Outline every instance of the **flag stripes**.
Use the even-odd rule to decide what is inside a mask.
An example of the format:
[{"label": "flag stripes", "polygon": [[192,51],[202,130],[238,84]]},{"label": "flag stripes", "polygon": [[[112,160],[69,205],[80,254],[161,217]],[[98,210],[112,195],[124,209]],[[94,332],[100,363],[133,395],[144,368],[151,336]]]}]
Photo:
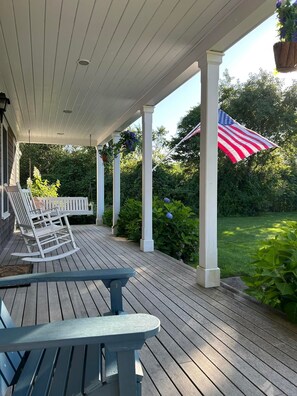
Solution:
[{"label": "flag stripes", "polygon": [[[249,129],[244,127],[235,121],[227,114],[221,110],[219,110],[218,117],[218,147],[230,158],[233,163],[235,163],[259,151],[278,147],[277,145],[255,132]],[[186,140],[197,134],[201,131],[199,123],[183,140]]]}]

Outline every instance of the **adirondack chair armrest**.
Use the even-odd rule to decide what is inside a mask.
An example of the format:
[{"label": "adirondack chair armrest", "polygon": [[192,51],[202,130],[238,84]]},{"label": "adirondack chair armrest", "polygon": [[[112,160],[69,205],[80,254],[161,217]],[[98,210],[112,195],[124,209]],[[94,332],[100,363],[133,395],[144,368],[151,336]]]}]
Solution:
[{"label": "adirondack chair armrest", "polygon": [[122,287],[124,287],[130,278],[135,276],[136,272],[133,268],[114,268],[112,269],[105,269],[91,270],[75,271],[40,273],[27,274],[0,278],[0,287],[17,286],[26,283],[54,282],[67,281],[94,281],[98,280],[102,281],[106,288],[110,289],[111,307],[111,311],[113,314],[117,314],[123,310],[122,295]]},{"label": "adirondack chair armrest", "polygon": [[115,352],[120,352],[130,350],[137,350],[142,347],[146,339],[154,336],[160,331],[160,322],[158,318],[147,314],[130,314],[126,315],[112,316],[90,318],[74,319],[33,326],[20,327],[16,327],[5,329],[0,329],[0,352],[26,351],[56,347],[97,344],[102,344],[106,345]]}]

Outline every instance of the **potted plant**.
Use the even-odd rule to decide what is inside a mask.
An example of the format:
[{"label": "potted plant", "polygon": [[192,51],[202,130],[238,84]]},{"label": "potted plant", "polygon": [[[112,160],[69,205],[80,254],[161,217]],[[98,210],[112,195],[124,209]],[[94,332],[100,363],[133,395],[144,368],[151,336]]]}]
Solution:
[{"label": "potted plant", "polygon": [[125,154],[135,151],[136,148],[138,143],[138,138],[137,138],[135,133],[128,130],[123,132],[122,131],[120,139],[118,143],[121,152],[122,152]]},{"label": "potted plant", "polygon": [[279,37],[280,41],[274,44],[274,53],[276,65],[276,69],[280,72],[291,72],[297,70],[297,0],[292,1],[290,0],[278,0],[276,3],[276,12],[278,19],[278,25],[277,23]]},{"label": "potted plant", "polygon": [[120,134],[120,138],[118,142],[114,144],[110,142],[104,145],[103,146],[101,150],[99,150],[99,153],[104,163],[105,162],[109,162],[111,161],[118,155],[122,152],[123,154],[127,154],[135,150],[139,141],[137,138],[135,133],[128,130],[126,131],[125,131]]},{"label": "potted plant", "polygon": [[111,161],[114,158],[114,154],[113,145],[108,143],[103,145],[102,149],[99,150],[99,153],[103,161],[104,162],[106,163]]}]

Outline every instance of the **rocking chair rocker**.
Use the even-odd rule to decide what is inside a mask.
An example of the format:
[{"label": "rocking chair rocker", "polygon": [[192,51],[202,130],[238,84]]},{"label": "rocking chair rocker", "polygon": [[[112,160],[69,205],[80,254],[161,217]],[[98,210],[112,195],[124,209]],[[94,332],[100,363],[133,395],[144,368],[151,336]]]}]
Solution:
[{"label": "rocking chair rocker", "polygon": [[[30,203],[26,194],[18,183],[14,186],[4,185],[15,214],[17,223],[20,230],[21,234],[24,239],[28,252],[26,253],[12,253],[13,256],[21,257],[23,261],[36,262],[45,262],[60,259],[71,255],[79,250],[75,243],[68,219],[66,214],[62,214],[57,211],[43,211],[40,209],[35,209],[33,203]],[[62,253],[54,255],[48,255],[48,253],[56,251],[63,246],[71,247]]]}]

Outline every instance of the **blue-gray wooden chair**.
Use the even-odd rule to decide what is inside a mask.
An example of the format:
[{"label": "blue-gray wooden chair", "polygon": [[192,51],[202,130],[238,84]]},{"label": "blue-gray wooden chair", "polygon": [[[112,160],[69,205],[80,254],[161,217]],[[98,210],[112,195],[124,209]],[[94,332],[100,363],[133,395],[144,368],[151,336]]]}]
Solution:
[{"label": "blue-gray wooden chair", "polygon": [[[70,395],[109,396],[141,396],[141,368],[135,352],[142,347],[146,339],[157,334],[160,327],[160,321],[155,317],[147,314],[119,315],[109,315],[103,317],[76,319],[26,327],[15,327],[3,301],[0,301],[0,395],[4,396],[9,386],[13,396],[66,396]],[[134,271],[130,269],[112,269],[110,270],[80,271],[53,273],[40,273],[0,279],[0,286],[8,286],[17,285],[25,281],[36,282],[59,281],[79,281],[101,279],[107,287],[111,289],[111,311],[122,311],[121,295],[120,291]]]}]

